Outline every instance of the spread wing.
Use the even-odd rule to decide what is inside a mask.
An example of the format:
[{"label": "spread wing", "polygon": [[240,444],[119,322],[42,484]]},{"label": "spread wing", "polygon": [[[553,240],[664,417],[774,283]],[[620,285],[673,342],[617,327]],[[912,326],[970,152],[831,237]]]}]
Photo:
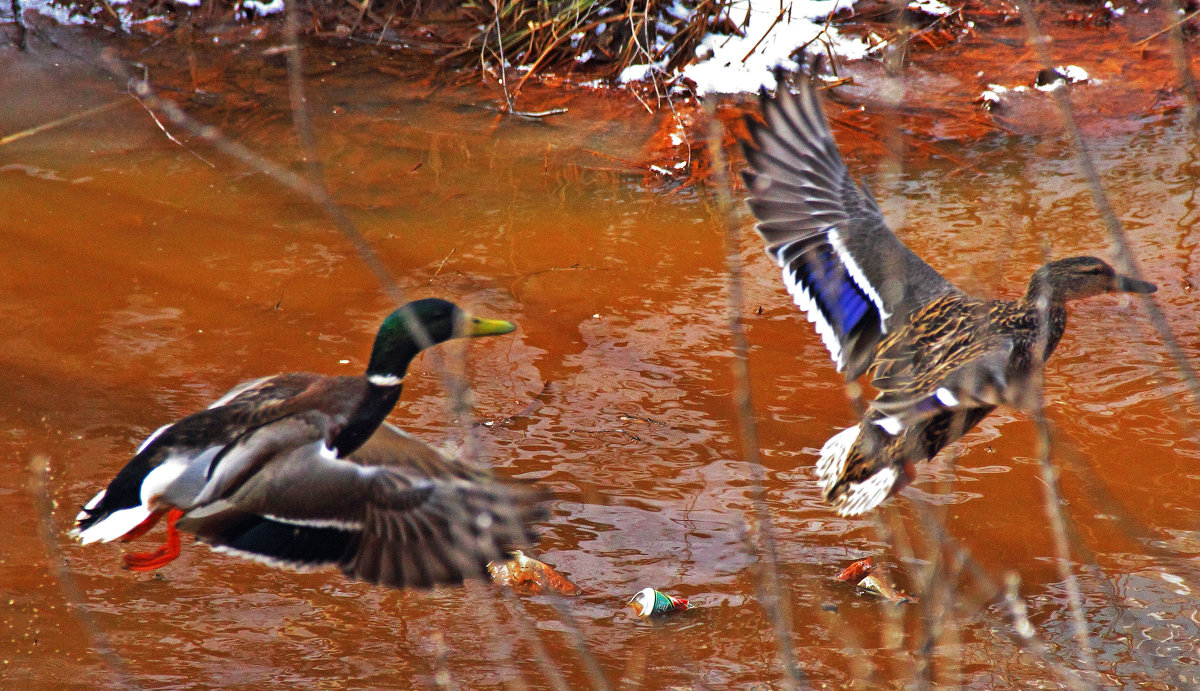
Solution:
[{"label": "spread wing", "polygon": [[773,97],[764,90],[760,97],[763,121],[746,120],[753,140],[742,144],[751,169],[742,174],[750,191],[749,206],[759,221],[757,229],[766,243],[768,255],[781,266],[784,282],[797,304],[806,311],[840,371],[845,370],[848,381],[858,378],[870,367],[881,336],[905,324],[912,311],[930,299],[958,290],[901,242],[888,227],[873,196],[851,179],[833,140],[813,88],[805,81],[796,95],[789,92],[782,84]]},{"label": "spread wing", "polygon": [[426,587],[485,575],[487,562],[504,557],[506,550],[529,545],[533,541],[532,523],[543,515],[540,505],[547,495],[516,483],[500,481],[488,472],[448,458],[386,423],[366,444],[347,459],[338,459],[317,439],[277,455],[237,483],[235,491],[189,512],[178,524],[219,550],[273,564],[305,569],[334,564],[355,579],[399,587]]}]

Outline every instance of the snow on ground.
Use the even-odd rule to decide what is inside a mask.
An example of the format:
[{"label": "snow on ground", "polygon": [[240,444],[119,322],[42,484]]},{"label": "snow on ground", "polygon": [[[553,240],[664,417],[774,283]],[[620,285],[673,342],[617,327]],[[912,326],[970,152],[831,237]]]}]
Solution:
[{"label": "snow on ground", "polygon": [[247,0],[242,4],[243,8],[253,10],[256,16],[265,16],[282,12],[285,8],[284,0],[267,0],[263,1],[257,0]]},{"label": "snow on ground", "polygon": [[[863,58],[869,50],[869,46],[859,39],[840,35],[836,28],[827,25],[827,18],[839,8],[849,8],[853,0],[798,0],[788,3],[747,0],[735,0],[730,10],[730,17],[734,24],[743,28],[743,36],[712,34],[706,37],[696,53],[704,59],[683,69],[683,76],[695,82],[699,94],[750,92],[757,91],[760,86],[774,87],[773,68],[779,65],[794,71],[799,65],[790,57],[797,49],[807,45],[809,52],[823,52],[828,48],[836,55],[851,59]],[[651,70],[662,69],[657,65],[631,65],[618,79],[623,82],[646,78]]]},{"label": "snow on ground", "polygon": [[911,0],[907,5],[908,9],[922,12],[929,15],[938,16],[944,16],[948,15],[954,10],[950,7],[939,0]]},{"label": "snow on ground", "polygon": [[22,11],[34,11],[64,25],[71,24],[82,25],[92,23],[89,16],[78,14],[73,15],[69,8],[57,6],[51,3],[51,0],[20,0],[20,7]]}]

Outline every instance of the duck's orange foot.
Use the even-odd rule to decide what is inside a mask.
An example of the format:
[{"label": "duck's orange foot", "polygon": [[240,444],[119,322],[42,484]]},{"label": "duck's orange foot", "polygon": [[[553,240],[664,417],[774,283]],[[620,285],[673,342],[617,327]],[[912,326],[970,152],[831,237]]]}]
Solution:
[{"label": "duck's orange foot", "polygon": [[168,512],[167,529],[168,533],[166,543],[153,552],[124,554],[122,559],[124,568],[137,571],[153,571],[171,562],[179,556],[181,549],[180,537],[176,527],[176,522],[184,513],[178,509],[172,509]]},{"label": "duck's orange foot", "polygon": [[127,542],[139,538],[153,528],[161,518],[164,512],[157,511],[152,513],[140,523],[120,538],[122,542]]}]

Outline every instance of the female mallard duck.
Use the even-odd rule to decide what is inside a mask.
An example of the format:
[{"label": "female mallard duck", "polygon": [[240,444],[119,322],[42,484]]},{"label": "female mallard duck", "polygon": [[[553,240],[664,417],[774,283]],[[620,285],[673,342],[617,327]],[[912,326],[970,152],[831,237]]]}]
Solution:
[{"label": "female mallard duck", "polygon": [[816,469],[825,500],[843,516],[867,512],[898,491],[913,478],[912,462],[928,460],[973,427],[1000,403],[1027,409],[1036,403],[1036,377],[1062,335],[1066,324],[1065,301],[1111,292],[1153,293],[1155,285],[1115,273],[1108,264],[1091,256],[1052,261],[1035,272],[1024,297],[1013,301],[982,299],[965,295],[904,245],[888,227],[872,194],[852,181],[833,140],[811,85],[791,95],[781,81],[776,96],[761,93],[762,122],[746,119],[754,142],[742,143],[751,169],[743,174],[751,195],[748,201],[770,256],[782,267],[785,286],[815,326],[837,367],[850,382],[873,369],[871,383],[879,392],[857,424],[825,442]]},{"label": "female mallard duck", "polygon": [[461,582],[464,577],[486,577],[486,564],[531,541],[530,522],[538,518],[541,492],[499,482],[488,473],[447,458],[384,422],[398,400],[408,365],[423,348],[455,338],[506,334],[516,329],[510,322],[475,318],[444,299],[414,301],[389,315],[379,329],[365,375],[354,377],[331,377],[308,373],[282,374],[239,384],[205,410],[154,431],[112,482],[82,509],[74,532],[84,544],[142,536],[166,513],[168,519],[166,544],[155,552],[124,555],[126,567],[147,572],[165,565],[180,554],[178,530],[190,531],[212,548],[277,565],[306,569],[335,564],[352,578],[399,587]]}]

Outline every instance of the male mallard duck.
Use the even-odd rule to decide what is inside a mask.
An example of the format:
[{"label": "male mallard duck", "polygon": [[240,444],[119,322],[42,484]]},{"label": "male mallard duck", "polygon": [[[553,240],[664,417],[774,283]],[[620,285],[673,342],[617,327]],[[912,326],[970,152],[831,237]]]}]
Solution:
[{"label": "male mallard duck", "polygon": [[166,513],[168,520],[167,543],[155,552],[124,555],[126,567],[147,572],[165,565],[180,554],[178,529],[189,531],[216,549],[272,564],[304,569],[334,564],[351,578],[399,587],[461,582],[464,576],[486,577],[486,563],[532,540],[529,523],[538,517],[541,492],[501,483],[488,473],[447,458],[383,421],[399,399],[407,367],[423,348],[455,338],[506,334],[516,329],[510,322],[475,318],[446,300],[427,299],[412,302],[386,317],[378,332],[365,375],[353,377],[332,377],[309,373],[280,374],[239,384],[205,410],[154,431],[112,482],[82,509],[74,533],[84,543],[142,536]]},{"label": "male mallard duck", "polygon": [[1111,292],[1153,293],[1155,285],[1118,274],[1106,263],[1093,257],[1074,257],[1050,262],[1035,272],[1024,297],[1012,301],[975,298],[961,292],[902,243],[888,227],[871,192],[852,181],[833,140],[811,84],[792,95],[781,82],[776,95],[760,94],[763,123],[746,118],[754,142],[742,142],[751,170],[742,173],[752,196],[748,200],[770,256],[781,266],[785,286],[815,326],[837,367],[850,382],[873,369],[871,383],[879,392],[858,424],[832,437],[823,446],[816,470],[825,498],[842,516],[868,512],[912,480],[912,462],[928,460],[973,427],[1000,403],[1028,409],[1037,397],[1035,379],[1062,335],[1066,324],[1065,301]]}]

